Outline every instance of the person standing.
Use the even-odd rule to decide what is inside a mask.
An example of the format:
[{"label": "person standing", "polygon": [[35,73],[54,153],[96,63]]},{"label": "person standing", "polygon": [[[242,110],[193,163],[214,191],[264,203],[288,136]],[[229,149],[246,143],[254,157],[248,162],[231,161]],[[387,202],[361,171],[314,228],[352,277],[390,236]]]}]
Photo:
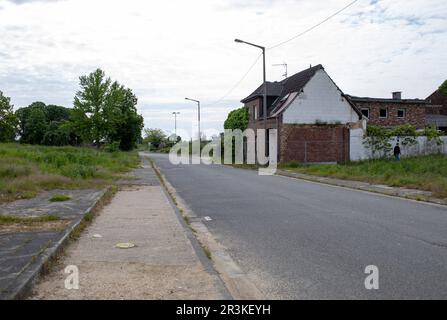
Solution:
[{"label": "person standing", "polygon": [[397,143],[394,149],[394,154],[396,161],[400,161],[401,155],[401,149],[399,143]]}]

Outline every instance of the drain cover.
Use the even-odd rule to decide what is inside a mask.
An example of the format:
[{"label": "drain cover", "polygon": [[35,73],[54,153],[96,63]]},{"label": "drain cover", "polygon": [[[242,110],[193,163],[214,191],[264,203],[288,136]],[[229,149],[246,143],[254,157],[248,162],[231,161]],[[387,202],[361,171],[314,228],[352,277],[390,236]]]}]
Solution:
[{"label": "drain cover", "polygon": [[119,243],[114,247],[121,249],[127,249],[134,248],[136,245],[132,243]]}]

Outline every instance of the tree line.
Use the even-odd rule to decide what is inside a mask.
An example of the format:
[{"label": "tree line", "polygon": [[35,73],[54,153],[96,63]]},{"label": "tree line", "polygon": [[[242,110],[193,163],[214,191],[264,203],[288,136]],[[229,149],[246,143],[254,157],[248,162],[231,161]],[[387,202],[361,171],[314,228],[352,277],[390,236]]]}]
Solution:
[{"label": "tree line", "polygon": [[74,146],[89,145],[99,148],[104,147],[112,151],[117,150],[128,151],[134,149],[141,140],[141,134],[144,124],[143,117],[137,113],[136,107],[138,100],[132,90],[107,77],[100,68],[88,75],[80,77],[80,88],[74,98],[73,109],[54,105],[47,105],[42,102],[35,102],[27,107],[21,108],[14,112],[10,99],[0,91],[0,142],[18,141],[22,143],[55,146],[61,146],[70,145]]}]

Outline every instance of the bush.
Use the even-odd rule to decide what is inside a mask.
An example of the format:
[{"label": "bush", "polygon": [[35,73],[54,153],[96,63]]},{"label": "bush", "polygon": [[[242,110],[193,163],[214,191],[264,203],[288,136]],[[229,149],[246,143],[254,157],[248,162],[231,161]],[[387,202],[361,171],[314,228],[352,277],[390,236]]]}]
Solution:
[{"label": "bush", "polygon": [[367,148],[371,150],[374,158],[380,157],[385,158],[392,152],[392,146],[390,142],[392,137],[399,137],[400,143],[404,146],[409,146],[417,144],[417,137],[422,136],[426,136],[428,141],[435,141],[438,145],[442,144],[440,137],[443,134],[434,128],[426,128],[422,132],[418,132],[414,126],[410,125],[405,125],[392,128],[388,128],[377,126],[371,126],[373,125],[367,127],[367,131],[363,143]]}]

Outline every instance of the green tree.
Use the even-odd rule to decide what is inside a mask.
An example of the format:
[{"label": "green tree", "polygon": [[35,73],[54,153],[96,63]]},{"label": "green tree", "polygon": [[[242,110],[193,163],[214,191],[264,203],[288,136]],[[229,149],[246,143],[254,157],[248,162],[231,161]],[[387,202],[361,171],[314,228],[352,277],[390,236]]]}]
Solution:
[{"label": "green tree", "polygon": [[107,134],[109,142],[119,142],[119,149],[123,151],[133,150],[141,139],[141,134],[144,124],[143,117],[137,113],[137,109],[136,107],[138,100],[131,90],[115,82],[112,84],[110,94],[107,100],[105,113],[107,120]]},{"label": "green tree", "polygon": [[17,131],[17,126],[18,122],[13,110],[13,105],[10,104],[10,98],[3,95],[3,92],[0,91],[0,142],[7,142],[12,141],[15,139]]},{"label": "green tree", "polygon": [[244,107],[237,109],[230,112],[224,124],[224,128],[228,130],[229,129],[234,130],[239,129],[243,131],[247,129],[248,125],[249,117],[248,109]]},{"label": "green tree", "polygon": [[48,126],[42,139],[42,143],[43,145],[54,146],[62,146],[69,145],[70,143],[70,132],[69,132],[63,127],[61,122],[53,121]]},{"label": "green tree", "polygon": [[61,106],[53,105],[47,105],[45,108],[47,119],[50,123],[54,122],[58,122],[69,121],[70,119],[70,109]]},{"label": "green tree", "polygon": [[151,143],[152,146],[157,149],[161,147],[163,145],[167,143],[168,138],[166,134],[160,129],[145,129],[144,131],[145,135],[144,139],[144,143]]},{"label": "green tree", "polygon": [[136,109],[137,99],[130,89],[124,87],[117,82],[112,82],[110,78],[107,78],[102,70],[98,69],[89,75],[80,77],[80,83],[81,89],[77,93],[74,100],[74,107],[72,113],[72,128],[83,140],[94,144],[99,148],[101,143],[118,144],[120,150],[127,151],[133,149],[141,138],[141,133],[143,126],[143,120],[142,116],[138,114]]},{"label": "green tree", "polygon": [[74,107],[72,113],[72,120],[75,130],[81,137],[85,141],[93,142],[99,149],[101,143],[105,138],[107,120],[104,116],[106,100],[110,92],[111,81],[110,78],[106,78],[105,73],[100,69],[98,69],[87,76],[80,76],[80,84],[81,88],[76,94],[74,101]]},{"label": "green tree", "polygon": [[66,125],[70,120],[70,109],[54,105],[47,105],[42,102],[33,102],[30,106],[17,110],[16,114],[19,121],[19,128],[20,140],[22,143],[52,145],[59,146],[70,144],[76,141],[73,136],[73,133],[67,129]]},{"label": "green tree", "polygon": [[439,88],[440,91],[443,95],[447,96],[447,79]]},{"label": "green tree", "polygon": [[30,106],[23,108],[18,109],[16,113],[17,117],[19,120],[19,127],[20,141],[21,143],[36,144],[41,144],[47,128],[48,122],[47,123],[46,109],[45,111],[46,105],[42,102],[33,102]]}]

